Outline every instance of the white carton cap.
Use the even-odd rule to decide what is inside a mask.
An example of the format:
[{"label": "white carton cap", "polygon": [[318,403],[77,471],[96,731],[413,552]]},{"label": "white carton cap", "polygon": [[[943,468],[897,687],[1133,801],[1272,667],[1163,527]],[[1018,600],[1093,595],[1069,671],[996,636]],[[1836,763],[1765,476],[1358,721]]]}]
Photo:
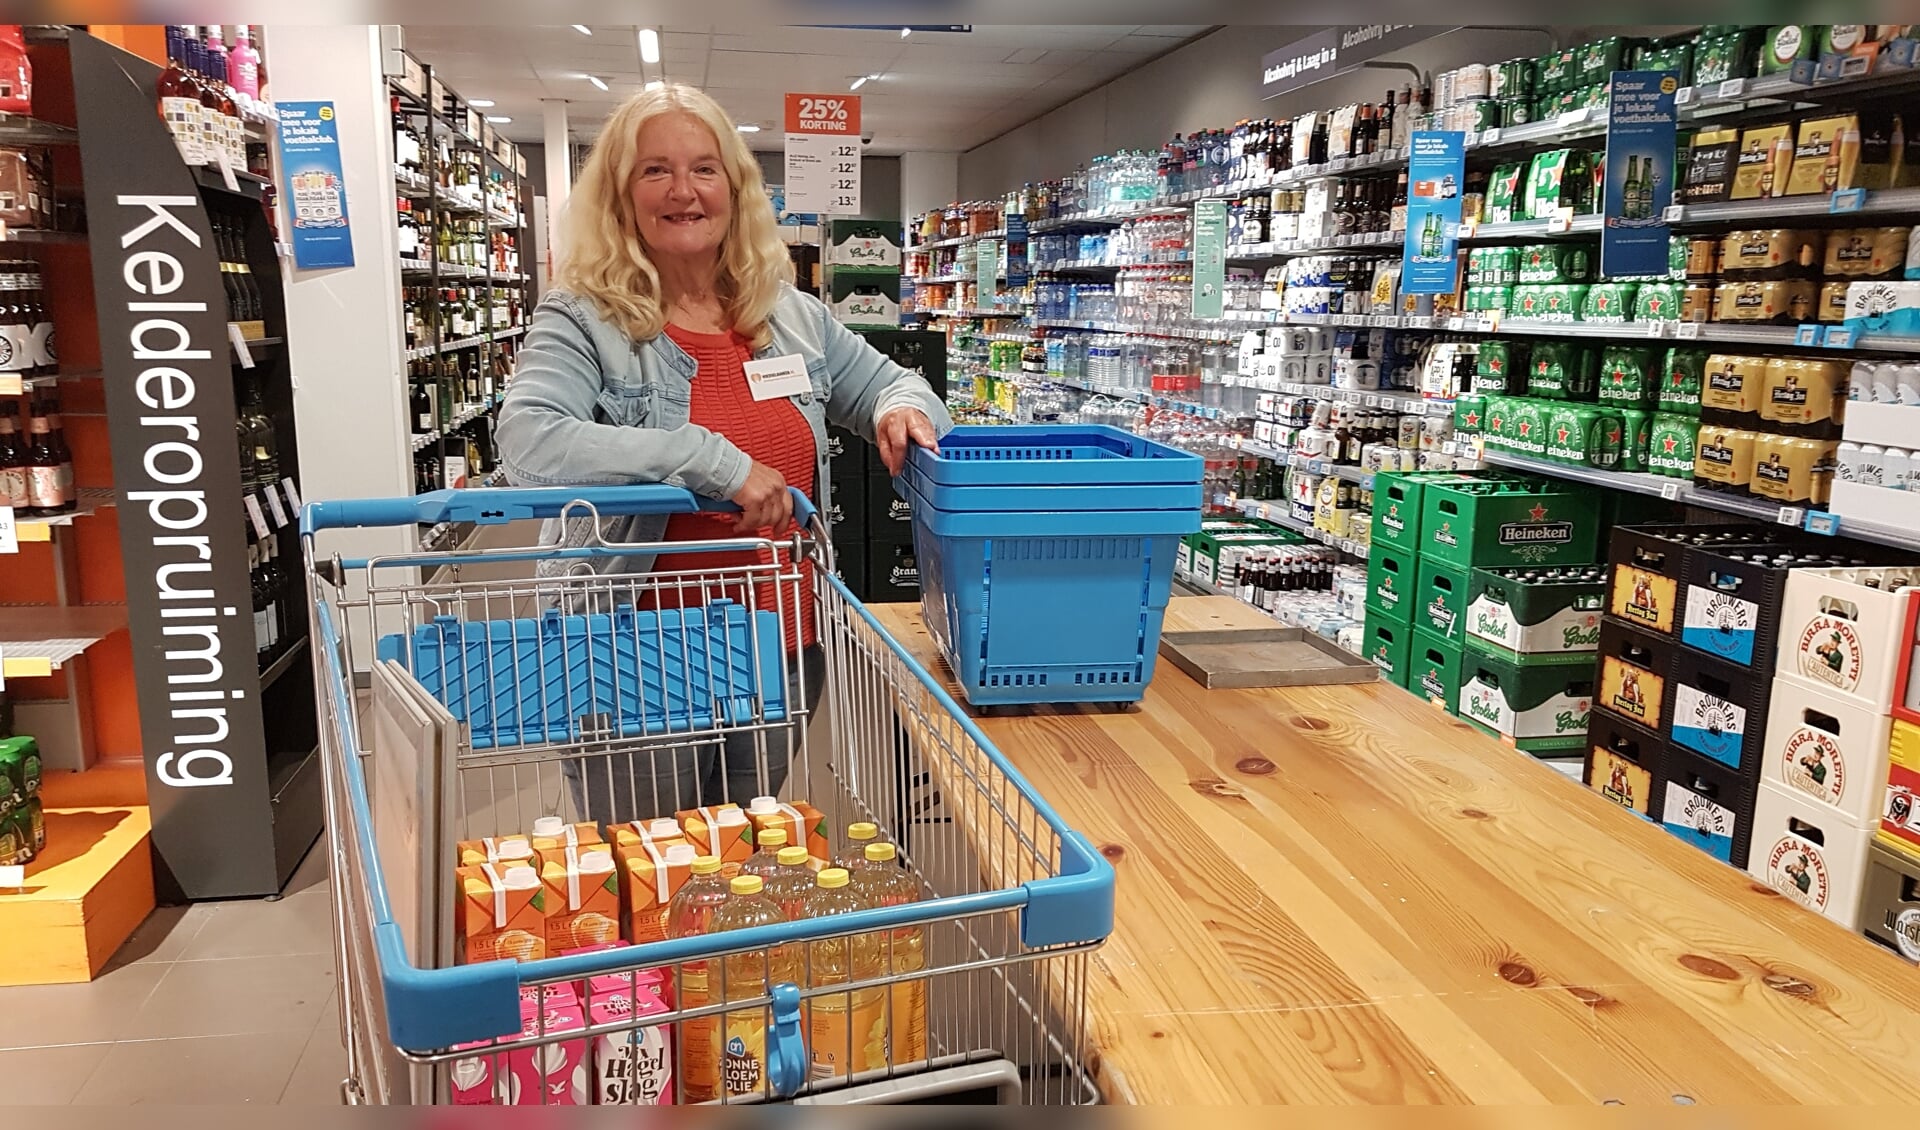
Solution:
[{"label": "white carton cap", "polygon": [[684,843],[678,843],[667,847],[663,854],[664,861],[670,865],[690,864],[697,858],[698,852],[692,845]]},{"label": "white carton cap", "polygon": [[536,888],[541,881],[533,867],[521,865],[517,865],[505,869],[501,877],[502,884],[505,888],[519,890]]},{"label": "white carton cap", "polygon": [[774,796],[756,796],[751,800],[748,811],[755,814],[769,815],[779,812],[779,804]]},{"label": "white carton cap", "polygon": [[576,870],[585,873],[599,873],[610,872],[615,868],[611,849],[595,848],[578,852],[576,859]]},{"label": "white carton cap", "polygon": [[646,829],[648,834],[655,838],[673,838],[681,835],[681,829],[678,823],[672,818],[658,818],[649,822]]},{"label": "white carton cap", "polygon": [[532,827],[532,835],[544,838],[561,835],[566,830],[566,822],[558,816],[544,816],[535,820]]},{"label": "white carton cap", "polygon": [[716,825],[732,825],[748,823],[747,813],[737,808],[726,808],[718,811],[716,815]]}]

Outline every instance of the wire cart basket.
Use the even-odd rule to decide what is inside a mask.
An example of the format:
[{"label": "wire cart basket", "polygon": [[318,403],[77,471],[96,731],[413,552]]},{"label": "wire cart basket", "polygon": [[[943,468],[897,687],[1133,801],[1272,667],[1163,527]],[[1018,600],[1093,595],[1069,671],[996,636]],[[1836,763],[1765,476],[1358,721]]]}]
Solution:
[{"label": "wire cart basket", "polygon": [[[1084,837],[1067,827],[945,692],[834,576],[829,539],[807,498],[795,492],[795,534],[625,545],[604,539],[608,517],[726,509],[673,487],[447,490],[411,498],[313,503],[302,514],[317,671],[348,1103],[516,1104],[990,1101],[1079,1104],[1099,1101],[1084,1017],[1088,956],[1112,929],[1113,870]],[[620,946],[534,946],[517,959],[460,962],[462,853],[560,815],[580,837],[747,797],[741,791],[811,806],[831,841],[856,820],[875,823],[920,897],[831,916]],[[318,556],[329,531],[450,521],[492,525],[554,518],[540,544],[364,557]],[[856,949],[879,956],[866,967],[827,960]],[[696,567],[650,568],[662,552]],[[876,1020],[822,1027],[837,1012]]]}]

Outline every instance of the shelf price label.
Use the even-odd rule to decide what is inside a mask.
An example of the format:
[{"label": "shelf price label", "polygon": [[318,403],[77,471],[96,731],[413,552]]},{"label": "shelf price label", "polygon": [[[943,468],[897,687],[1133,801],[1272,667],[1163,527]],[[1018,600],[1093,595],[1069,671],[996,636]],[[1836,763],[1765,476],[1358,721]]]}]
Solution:
[{"label": "shelf price label", "polygon": [[1675,333],[1676,337],[1683,340],[1696,340],[1700,338],[1702,333],[1701,323],[1693,321],[1686,321],[1678,324]]},{"label": "shelf price label", "polygon": [[788,93],[785,97],[784,174],[787,210],[791,213],[852,216],[860,213],[862,193],[861,130],[861,99],[859,95]]},{"label": "shelf price label", "polygon": [[1662,484],[1659,494],[1662,499],[1668,501],[1674,501],[1678,499],[1680,491],[1680,486],[1678,482],[1669,482]]},{"label": "shelf price label", "polygon": [[0,554],[15,554],[19,553],[18,534],[14,509],[10,506],[0,506]]},{"label": "shelf price label", "polygon": [[1779,510],[1776,518],[1777,524],[1796,527],[1800,526],[1806,513],[1802,507],[1782,506]]}]

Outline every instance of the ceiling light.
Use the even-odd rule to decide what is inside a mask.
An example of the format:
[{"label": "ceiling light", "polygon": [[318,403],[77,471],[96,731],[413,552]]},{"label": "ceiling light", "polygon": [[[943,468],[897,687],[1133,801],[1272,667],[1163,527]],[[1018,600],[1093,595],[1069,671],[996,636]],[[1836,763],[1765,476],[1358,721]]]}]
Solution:
[{"label": "ceiling light", "polygon": [[644,27],[639,30],[639,47],[643,61],[650,64],[660,62],[660,47],[658,31],[650,27]]},{"label": "ceiling light", "polygon": [[652,91],[660,89],[665,85],[663,80],[651,80],[646,83],[644,89],[648,91]]},{"label": "ceiling light", "polygon": [[504,124],[511,123],[513,119],[509,116],[501,116],[489,115],[486,119],[489,123],[500,124]]},{"label": "ceiling light", "polygon": [[597,88],[602,91],[609,91],[608,84],[598,76],[589,74],[584,77]]},{"label": "ceiling light", "polygon": [[471,99],[467,101],[470,107],[483,109],[492,108],[496,104],[494,100],[486,99]]},{"label": "ceiling light", "polygon": [[751,123],[742,123],[737,125],[737,131],[744,133],[756,133],[761,131],[762,127],[757,124]]},{"label": "ceiling light", "polygon": [[863,75],[856,79],[850,86],[850,91],[857,91],[873,78],[876,77],[871,75]]},{"label": "ceiling light", "polygon": [[590,28],[585,25],[577,24],[573,24],[573,29],[584,35],[591,36],[593,33]]},{"label": "ceiling light", "polygon": [[910,36],[912,31],[912,27],[903,27],[901,30],[901,38],[904,39]]}]

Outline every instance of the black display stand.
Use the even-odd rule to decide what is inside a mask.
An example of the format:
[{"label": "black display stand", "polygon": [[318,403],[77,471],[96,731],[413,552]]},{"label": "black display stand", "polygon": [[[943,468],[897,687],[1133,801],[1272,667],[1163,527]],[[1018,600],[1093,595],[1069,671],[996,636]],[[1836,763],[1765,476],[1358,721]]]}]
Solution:
[{"label": "black display stand", "polygon": [[[299,467],[279,262],[261,197],[265,181],[238,173],[231,189],[223,175],[186,166],[155,106],[158,65],[76,30],[70,41],[105,390],[159,893],[195,899],[277,894],[324,827],[305,579],[296,531],[261,494],[254,497],[285,576],[281,644],[263,659],[255,651],[248,529],[254,524],[242,487],[235,438],[237,391],[249,366],[275,430],[284,475]],[[266,337],[233,343],[212,217],[241,224],[246,258],[263,298]]]}]

